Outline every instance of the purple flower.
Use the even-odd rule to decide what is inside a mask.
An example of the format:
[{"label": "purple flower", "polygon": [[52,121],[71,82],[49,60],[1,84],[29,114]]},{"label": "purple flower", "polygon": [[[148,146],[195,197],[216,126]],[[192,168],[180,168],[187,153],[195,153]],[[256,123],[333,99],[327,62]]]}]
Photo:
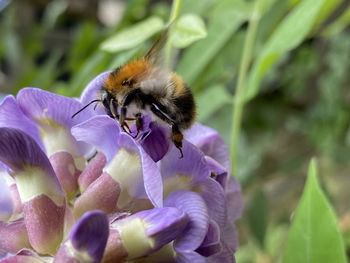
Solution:
[{"label": "purple flower", "polygon": [[130,123],[131,135],[123,131],[117,121],[106,115],[101,105],[87,108],[72,119],[72,115],[92,100],[97,99],[108,72],[104,72],[89,83],[79,99],[66,98],[40,89],[26,88],[20,91],[17,97],[7,96],[0,106],[0,262],[79,262],[235,262],[234,255],[237,245],[235,222],[241,215],[242,203],[239,184],[229,173],[230,166],[227,147],[216,131],[197,123],[185,133],[182,147],[184,158],[180,159],[178,150],[170,140],[170,128],[153,122],[151,116],[143,116],[143,126],[140,132]]}]

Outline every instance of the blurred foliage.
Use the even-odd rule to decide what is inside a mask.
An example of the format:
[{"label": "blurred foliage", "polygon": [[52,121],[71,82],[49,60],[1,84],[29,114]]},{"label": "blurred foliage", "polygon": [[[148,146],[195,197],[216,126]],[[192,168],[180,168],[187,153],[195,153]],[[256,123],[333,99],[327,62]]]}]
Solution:
[{"label": "blurred foliage", "polygon": [[[192,88],[198,105],[198,121],[217,129],[225,140],[229,143],[232,111],[238,72],[249,19],[253,14],[259,22],[245,91],[248,99],[244,111],[239,149],[238,178],[242,182],[246,211],[239,225],[241,247],[238,252],[237,262],[281,262],[290,222],[290,216],[297,206],[303,188],[308,162],[313,155],[318,157],[320,182],[337,215],[348,253],[350,255],[350,176],[350,4],[348,0],[261,0],[258,11],[252,14],[254,1],[242,0],[183,0],[180,12],[179,23],[175,24],[165,56],[174,61],[176,70]],[[168,23],[171,11],[172,1],[140,0],[121,1],[105,0],[79,0],[75,1],[53,0],[28,0],[0,1],[0,94],[15,93],[24,86],[34,86],[68,96],[78,96],[88,82],[101,72],[113,69],[135,57],[140,57],[149,48],[164,25]]]}]

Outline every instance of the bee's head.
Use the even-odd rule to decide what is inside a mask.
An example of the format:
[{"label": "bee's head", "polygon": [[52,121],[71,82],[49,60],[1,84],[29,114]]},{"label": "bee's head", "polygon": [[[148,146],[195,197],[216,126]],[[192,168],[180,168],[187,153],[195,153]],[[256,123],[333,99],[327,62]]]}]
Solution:
[{"label": "bee's head", "polygon": [[150,67],[147,61],[143,59],[135,61],[129,62],[129,63],[118,68],[110,73],[107,78],[105,84],[105,89],[114,95],[122,91],[127,91],[136,87],[138,83],[144,79],[149,71]]}]

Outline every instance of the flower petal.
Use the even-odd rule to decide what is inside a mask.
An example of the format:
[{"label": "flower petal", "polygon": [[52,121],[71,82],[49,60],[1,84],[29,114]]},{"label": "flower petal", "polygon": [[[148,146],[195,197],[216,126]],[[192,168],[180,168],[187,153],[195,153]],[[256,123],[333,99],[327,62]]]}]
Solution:
[{"label": "flower petal", "polygon": [[[52,167],[48,159],[45,154],[31,137],[18,129],[8,128],[0,128],[0,161],[1,161],[14,171],[13,175],[16,179],[18,189],[22,202],[25,202],[41,194],[45,194],[61,206],[64,201],[64,195],[60,185]],[[30,187],[28,187],[28,182],[30,182]]]},{"label": "flower petal", "polygon": [[223,244],[224,244],[226,248],[231,250],[233,254],[234,251],[235,252],[238,246],[238,237],[236,228],[234,223],[228,220],[226,224],[221,230],[221,240]]},{"label": "flower petal", "polygon": [[180,190],[171,193],[165,201],[164,205],[166,206],[175,207],[187,214],[190,220],[186,227],[181,236],[176,239],[174,243],[174,247],[177,252],[184,252],[197,249],[203,241],[206,235],[208,228],[209,222],[209,218],[207,208],[203,199],[197,194],[189,191]]},{"label": "flower petal", "polygon": [[230,249],[223,245],[221,252],[209,257],[209,258],[208,262],[211,263],[223,262],[228,263],[236,263],[233,251],[230,250]]},{"label": "flower petal", "polygon": [[22,213],[22,203],[18,190],[17,185],[14,183],[9,186],[9,191],[10,189],[13,205],[13,213],[18,214]]},{"label": "flower petal", "polygon": [[176,147],[172,146],[170,150],[164,157],[161,161],[161,173],[164,179],[177,175],[187,176],[191,178],[191,183],[195,184],[203,181],[210,177],[210,171],[206,163],[203,153],[196,147],[188,141],[183,140],[183,147],[182,149],[184,157],[181,159],[179,159],[179,151]]},{"label": "flower petal", "polygon": [[6,173],[3,171],[1,171],[1,163],[0,166],[0,222],[3,221],[5,222],[9,220],[12,215],[14,208],[14,204],[12,198],[10,189],[1,173]]},{"label": "flower petal", "polygon": [[0,261],[2,263],[45,263],[45,261],[38,258],[39,257],[33,256],[28,256],[18,255],[14,255]]},{"label": "flower petal", "polygon": [[98,209],[108,214],[113,213],[117,211],[117,203],[120,192],[120,186],[108,173],[104,173],[90,184],[86,191],[79,196],[76,200],[74,206],[74,214],[75,218],[80,218],[82,214],[88,211]]},{"label": "flower petal", "polygon": [[211,221],[208,228],[208,231],[204,240],[200,247],[196,250],[197,252],[206,257],[219,253],[222,249],[222,247],[220,243],[220,229],[218,225],[217,225],[215,221]]},{"label": "flower petal", "polygon": [[95,146],[98,151],[102,151],[105,155],[107,159],[107,162],[110,162],[118,150],[118,140],[120,132],[120,129],[116,121],[106,115],[104,116],[96,116],[84,122],[77,125],[72,128],[72,133],[75,138],[79,141],[83,141]]},{"label": "flower petal", "polygon": [[102,261],[102,262],[106,263],[121,262],[127,257],[127,252],[124,247],[121,239],[118,230],[111,228],[106,247]]},{"label": "flower petal", "polygon": [[90,184],[94,181],[102,174],[104,166],[105,166],[107,161],[106,157],[102,152],[98,152],[98,154],[88,163],[86,167],[80,175],[78,179],[78,181],[79,187],[81,192],[84,192]]},{"label": "flower petal", "polygon": [[[186,251],[177,254],[175,260],[176,263],[207,263],[207,259],[196,252],[194,251]],[[216,261],[219,262],[223,262],[227,263],[224,261]]]},{"label": "flower petal", "polygon": [[213,179],[209,178],[197,186],[198,190],[195,192],[199,193],[205,202],[208,208],[208,212],[210,219],[214,220],[221,228],[225,225],[227,218],[227,205],[224,191],[220,184]]},{"label": "flower petal", "polygon": [[120,133],[119,144],[120,149],[111,162],[106,168],[106,171],[120,184],[122,191],[118,204],[123,207],[121,204],[126,204],[128,200],[127,195],[129,198],[149,198],[152,203],[155,207],[162,207],[163,195],[163,188],[161,175],[157,165],[142,148],[141,146],[136,143],[132,137],[125,133]]},{"label": "flower petal", "polygon": [[[102,73],[89,82],[85,89],[84,89],[80,98],[81,104],[86,105],[93,100],[98,99],[100,98],[100,94],[102,89],[104,85],[104,83],[108,75],[111,71],[107,71]],[[94,114],[106,114],[106,113],[103,108],[102,103],[101,106],[96,107],[96,110]],[[92,111],[93,106],[89,109],[85,109],[91,111]]]},{"label": "flower petal", "polygon": [[28,233],[30,243],[35,250],[39,253],[44,254],[55,254],[63,238],[64,224],[65,204],[58,206],[49,198],[45,195],[39,195],[26,202],[23,203],[23,211],[25,223]]},{"label": "flower petal", "polygon": [[[149,254],[151,252],[155,251],[176,238],[183,232],[188,222],[188,218],[185,213],[173,207],[166,207],[162,208],[156,208],[139,212],[122,220],[117,221],[113,224],[120,230],[120,234],[123,241],[124,246],[128,252],[128,258],[135,258]],[[140,220],[141,224],[132,223],[135,221]],[[137,243],[143,243],[149,245],[140,245]],[[144,231],[146,235],[142,234]],[[139,227],[134,227],[134,225]]]},{"label": "flower petal", "polygon": [[243,208],[243,200],[241,194],[241,188],[239,182],[233,176],[229,176],[226,189],[225,190],[226,197],[227,201],[228,217],[231,222],[233,222],[241,217]]},{"label": "flower petal", "polygon": [[81,253],[86,252],[92,260],[92,262],[98,262],[102,259],[103,255],[106,245],[109,233],[109,225],[108,220],[106,214],[97,210],[93,210],[95,211],[88,212],[83,215],[74,226],[70,234],[70,239],[71,243],[75,250],[81,252]]},{"label": "flower petal", "polygon": [[0,222],[0,251],[4,250],[4,251],[12,253],[17,253],[20,249],[25,248],[31,248],[31,246],[29,242],[28,235],[25,224],[23,218],[17,220],[9,223]]},{"label": "flower petal", "polygon": [[129,260],[145,256],[157,250],[175,239],[184,229],[188,221],[186,214],[176,208],[168,207],[166,208],[157,208],[140,212],[121,220],[115,221],[112,225],[112,227],[118,229],[123,245],[128,255],[127,259]]},{"label": "flower petal", "polygon": [[205,153],[203,154],[210,156],[224,166],[227,171],[230,171],[230,160],[228,151],[228,147],[220,135],[215,130],[205,126],[198,123],[195,123],[190,129],[184,132],[185,138],[198,147]]},{"label": "flower petal", "polygon": [[60,183],[65,193],[68,200],[70,200],[74,198],[78,190],[78,184],[77,180],[79,175],[80,175],[81,171],[77,169],[73,157],[70,153],[66,152],[57,152],[51,155],[49,159],[51,164]]},{"label": "flower petal", "polygon": [[167,130],[164,128],[159,126],[153,122],[151,122],[150,125],[150,131],[145,138],[142,139],[140,143],[147,154],[156,162],[162,159],[167,152],[169,148],[169,138]]},{"label": "flower petal", "polygon": [[0,106],[0,127],[10,127],[19,129],[25,132],[31,136],[38,144],[42,150],[45,150],[44,146],[39,134],[39,130],[35,123],[28,118],[22,111],[17,103],[16,99],[11,95],[7,95],[3,101]]},{"label": "flower petal", "polygon": [[89,149],[85,143],[79,143],[70,135],[70,128],[75,125],[93,116],[91,112],[83,111],[72,119],[72,115],[82,108],[81,103],[75,99],[62,96],[39,89],[33,88],[24,88],[17,94],[17,100],[21,108],[26,115],[40,126],[42,138],[49,157],[53,152],[62,151],[66,151],[70,153],[75,157],[85,154]]}]

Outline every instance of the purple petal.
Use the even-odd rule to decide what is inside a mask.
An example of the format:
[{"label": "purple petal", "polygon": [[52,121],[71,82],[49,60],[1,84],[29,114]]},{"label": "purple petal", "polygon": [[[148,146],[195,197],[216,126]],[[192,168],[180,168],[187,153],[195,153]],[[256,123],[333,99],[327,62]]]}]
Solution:
[{"label": "purple petal", "polygon": [[230,171],[230,160],[227,146],[221,136],[215,130],[205,126],[198,123],[195,123],[191,128],[184,133],[186,139],[198,147],[203,151],[205,155],[207,155],[211,157],[223,165],[227,171]]},{"label": "purple petal", "polygon": [[98,262],[102,259],[103,255],[106,245],[109,233],[109,225],[108,220],[106,214],[100,211],[96,210],[94,211],[88,212],[83,215],[74,226],[70,233],[70,239],[74,248],[79,251],[88,253],[93,262]]},{"label": "purple petal", "polygon": [[57,123],[69,128],[79,123],[88,119],[93,116],[91,113],[83,111],[72,119],[72,115],[82,108],[82,104],[75,99],[62,96],[46,91],[40,89],[34,88],[24,88],[19,92],[17,96],[17,100],[21,108],[26,115],[33,120],[44,126],[48,123],[41,119],[49,119],[54,121]]},{"label": "purple petal", "polygon": [[27,166],[39,166],[44,168],[52,174],[54,174],[51,165],[44,152],[40,148],[33,138],[18,129],[4,127],[0,129],[0,160],[10,168],[15,171],[23,170]]},{"label": "purple petal", "polygon": [[7,95],[0,106],[0,127],[10,127],[19,129],[25,132],[31,136],[38,144],[40,148],[44,150],[43,144],[39,134],[39,130],[35,123],[25,116],[14,97],[11,95]]},{"label": "purple petal", "polygon": [[[0,160],[15,172],[14,177],[20,177],[17,181],[18,189],[23,203],[34,196],[44,193],[53,198],[57,203],[61,203],[64,199],[64,195],[53,169],[48,159],[45,154],[34,140],[30,136],[19,130],[11,128],[0,128]],[[29,188],[27,184],[27,178],[22,184],[19,180],[22,176],[30,177],[34,186],[36,182],[38,187]],[[31,188],[34,192],[28,192]],[[37,180],[45,180],[39,182]],[[23,196],[25,192],[27,196]]]},{"label": "purple petal", "polygon": [[73,127],[71,131],[76,140],[86,142],[94,146],[105,154],[107,158],[107,162],[110,162],[118,150],[118,140],[120,132],[120,129],[116,121],[109,117],[105,115],[106,116],[96,116],[84,122]]},{"label": "purple petal", "polygon": [[[176,263],[207,263],[207,259],[196,252],[194,251],[186,251],[177,254],[175,260]],[[225,261],[216,261],[219,263],[219,262],[226,263]]]},{"label": "purple petal", "polygon": [[241,190],[239,182],[232,176],[229,176],[226,189],[225,190],[226,198],[227,202],[228,216],[229,220],[233,222],[238,219],[241,218],[243,207],[243,200],[241,194]]},{"label": "purple petal", "polygon": [[211,263],[223,262],[228,263],[236,263],[233,251],[230,250],[230,249],[223,245],[223,247],[220,253],[214,255],[208,258],[208,262]]},{"label": "purple petal", "polygon": [[204,240],[200,247],[196,250],[197,252],[206,257],[208,257],[217,253],[219,253],[222,249],[222,247],[220,243],[220,229],[218,225],[213,221],[211,221],[208,228],[208,231]]},{"label": "purple petal", "polygon": [[205,202],[208,208],[208,213],[210,218],[216,222],[220,227],[224,226],[226,221],[227,215],[227,211],[225,195],[224,191],[220,184],[211,178],[209,178],[196,187],[199,189],[195,192],[199,193]]},{"label": "purple petal", "polygon": [[151,123],[150,124],[150,130],[149,134],[142,139],[140,143],[147,154],[156,162],[162,159],[167,152],[169,148],[169,138],[167,130],[164,128],[159,126],[153,122]]},{"label": "purple petal", "polygon": [[131,220],[134,218],[140,218],[144,222],[146,227],[145,231],[147,236],[155,241],[155,246],[154,244],[153,251],[154,251],[173,240],[180,235],[185,228],[189,220],[186,214],[178,209],[173,207],[165,207],[163,208],[156,208],[149,210],[139,212],[125,219],[125,221]]},{"label": "purple petal", "polygon": [[8,220],[12,215],[14,209],[14,205],[12,199],[11,193],[9,187],[6,182],[3,176],[2,175],[1,166],[0,168],[0,221],[8,221]]},{"label": "purple petal", "polygon": [[195,184],[205,180],[210,177],[210,171],[206,163],[203,153],[196,147],[192,144],[185,140],[183,140],[183,149],[182,147],[184,157],[181,159],[179,159],[179,151],[176,147],[172,146],[170,150],[164,157],[161,161],[161,173],[164,179],[177,175],[181,175],[190,177],[193,183]]},{"label": "purple petal", "polygon": [[211,171],[211,177],[217,181],[221,186],[224,190],[226,187],[229,175],[224,166],[223,166],[218,162],[212,158],[208,156],[205,156],[206,161],[208,166]]},{"label": "purple petal", "polygon": [[[82,93],[80,100],[83,106],[87,104],[93,100],[98,99],[100,96],[101,91],[104,85],[104,83],[108,75],[111,71],[107,71],[102,73],[93,79],[86,87]],[[102,115],[106,114],[104,110],[102,104],[101,106],[97,106],[94,114],[102,114]],[[85,109],[91,111],[93,110],[93,106],[88,109]]]},{"label": "purple petal", "polygon": [[174,247],[177,252],[182,252],[196,249],[200,246],[204,239],[208,230],[209,220],[207,208],[205,204],[203,199],[197,194],[189,191],[180,190],[171,193],[165,201],[165,206],[175,207],[187,214],[190,220],[186,227],[181,236],[176,239],[174,243]]},{"label": "purple petal", "polygon": [[227,174],[227,171],[225,167],[223,166],[218,162],[212,158],[208,156],[205,156],[206,161],[208,166],[212,173],[216,175]]},{"label": "purple petal", "polygon": [[238,246],[238,237],[235,225],[234,223],[228,220],[226,224],[221,230],[221,240],[225,245],[228,248],[233,252],[236,251],[236,250]]},{"label": "purple petal", "polygon": [[[73,118],[72,115],[82,108],[82,104],[75,99],[62,96],[39,89],[33,88],[24,88],[17,94],[17,100],[22,110],[30,119],[34,121],[45,131],[43,140],[49,156],[56,151],[68,151],[74,156],[85,154],[89,150],[86,144],[76,142],[69,132],[71,127],[88,119],[93,116],[91,112],[83,111]],[[56,136],[56,140],[61,140],[60,145],[56,145],[53,138],[49,137]],[[55,149],[55,147],[60,147],[62,148]]]}]

